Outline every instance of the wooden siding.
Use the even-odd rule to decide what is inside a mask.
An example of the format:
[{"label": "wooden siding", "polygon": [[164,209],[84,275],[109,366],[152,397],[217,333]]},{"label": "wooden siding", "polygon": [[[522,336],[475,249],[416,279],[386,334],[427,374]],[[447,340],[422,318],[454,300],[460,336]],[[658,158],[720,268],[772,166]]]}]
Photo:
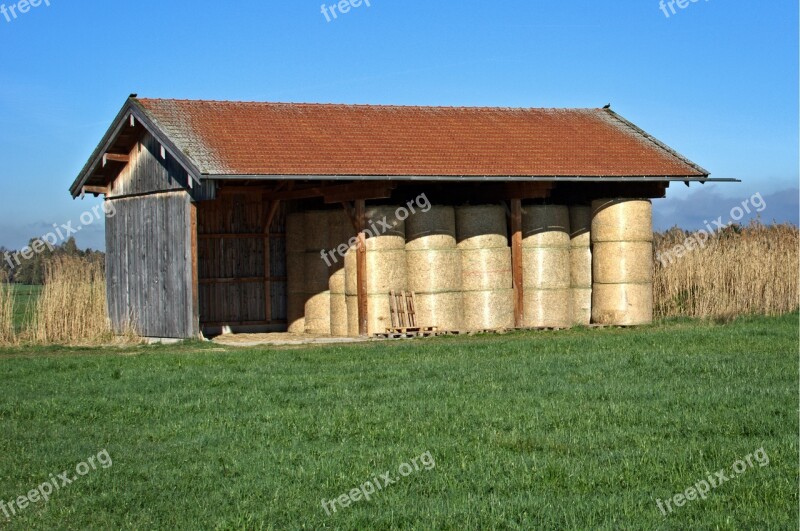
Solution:
[{"label": "wooden siding", "polygon": [[193,302],[194,295],[192,272],[192,214],[194,207],[187,192],[179,191],[162,193],[140,197],[112,199],[117,213],[106,222],[106,257],[109,315],[116,331],[122,332],[130,322],[141,336],[165,338],[193,338],[200,333]]},{"label": "wooden siding", "polygon": [[203,325],[263,325],[286,324],[286,289],[285,211],[280,207],[267,231],[266,223],[269,213],[270,202],[261,193],[247,194],[226,194],[213,201],[198,203],[198,252],[200,307],[200,320]]},{"label": "wooden siding", "polygon": [[[171,191],[184,191],[188,185],[188,174],[172,156],[166,153],[166,158],[161,158],[161,145],[153,136],[145,132],[140,140],[132,149],[129,154],[129,162],[124,166],[110,187],[109,198],[132,195]],[[117,164],[112,161],[108,164]]]}]

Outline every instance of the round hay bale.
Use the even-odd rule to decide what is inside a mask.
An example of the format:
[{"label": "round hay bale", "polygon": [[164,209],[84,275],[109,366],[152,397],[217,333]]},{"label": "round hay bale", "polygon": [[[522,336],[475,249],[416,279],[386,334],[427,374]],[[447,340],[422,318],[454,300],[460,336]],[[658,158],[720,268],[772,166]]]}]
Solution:
[{"label": "round hay bale", "polygon": [[459,207],[455,209],[456,221],[457,244],[460,249],[483,249],[499,247],[508,247],[508,236],[506,216],[506,211],[504,207],[495,205],[483,205],[481,206],[471,206]]},{"label": "round hay bale", "polygon": [[341,268],[329,277],[329,289],[332,294],[345,294],[346,272],[344,268]]},{"label": "round hay bale", "polygon": [[626,241],[653,241],[652,216],[652,205],[649,199],[601,199],[592,202],[592,217],[591,242]]},{"label": "round hay bale", "polygon": [[450,250],[432,250],[406,251],[407,269],[411,273],[408,277],[407,285],[408,291],[420,293],[433,293],[457,291],[462,290],[462,274],[461,251],[457,249]]},{"label": "round hay bale", "polygon": [[571,287],[570,256],[570,247],[533,247],[531,248],[523,248],[523,285],[526,291],[541,289],[563,289]]},{"label": "round hay bale", "polygon": [[359,337],[358,308],[358,301],[356,295],[346,295],[346,308],[348,324],[347,329],[347,336],[352,337]]},{"label": "round hay bale", "polygon": [[342,209],[328,211],[329,229],[329,240],[326,249],[334,252],[333,257],[328,259],[332,262],[343,264],[344,255],[339,253],[339,248],[347,247],[350,239],[355,235],[355,231],[350,220]]},{"label": "round hay bale", "polygon": [[462,287],[464,291],[496,290],[509,289],[513,287],[513,278],[511,264],[511,249],[507,247],[496,247],[484,249],[465,249],[461,251],[462,273]]},{"label": "round hay bale", "polygon": [[[390,206],[368,206],[365,211],[366,250],[375,250],[405,249],[406,240],[406,223],[397,218],[397,211],[396,207]],[[355,235],[354,229],[351,235]]]},{"label": "round hay bale", "polygon": [[289,293],[287,296],[287,315],[288,327],[287,332],[295,334],[303,334],[305,331],[305,318],[304,320],[306,295]]},{"label": "round hay bale", "polygon": [[572,247],[570,250],[570,273],[571,279],[570,283],[573,288],[591,288],[592,284],[592,251],[590,247]]},{"label": "round hay bale", "polygon": [[523,209],[522,224],[523,247],[561,247],[570,245],[569,208],[562,205],[524,205]]},{"label": "round hay bale", "polygon": [[533,289],[524,291],[524,314],[523,323],[525,327],[546,328],[568,328],[572,326],[572,289],[541,290]]},{"label": "round hay bale", "polygon": [[589,247],[591,243],[592,206],[576,205],[569,207],[570,231],[570,245],[573,247]]},{"label": "round hay bale", "polygon": [[288,215],[286,219],[286,248],[287,254],[304,252],[306,249],[306,245],[304,225],[304,221],[305,217],[303,213],[294,213]]},{"label": "round hay bale", "polygon": [[314,294],[308,298],[305,304],[305,330],[307,334],[322,335],[331,335],[331,295],[329,291],[323,292]]},{"label": "round hay bale", "polygon": [[[367,250],[366,256],[367,268],[367,294],[388,294],[391,290],[400,291],[405,290],[408,282],[406,259],[406,254],[403,249]],[[354,247],[345,255],[345,294],[350,295],[357,295],[357,252]]]},{"label": "round hay bale", "polygon": [[464,318],[464,330],[470,331],[479,330],[489,330],[510,329],[514,328],[514,289],[501,289],[499,290],[471,291],[463,292]]},{"label": "round hay bale", "polygon": [[455,211],[453,207],[439,206],[432,206],[428,212],[417,211],[406,220],[406,249],[414,251],[436,249],[456,249]]},{"label": "round hay bale", "polygon": [[572,310],[573,324],[580,326],[589,326],[591,323],[591,317],[592,310],[591,306],[592,302],[592,288],[572,288],[571,292],[573,297]]},{"label": "round hay bale", "polygon": [[648,324],[653,321],[653,287],[651,283],[641,284],[595,284],[592,293],[592,321],[597,324],[606,325],[629,326]]},{"label": "round hay bale", "polygon": [[442,331],[458,331],[463,330],[464,322],[464,304],[462,291],[445,293],[416,293],[415,296],[417,325],[421,327],[436,327]]},{"label": "round hay bale", "polygon": [[[388,294],[373,294],[367,296],[368,316],[368,335],[379,333],[385,333],[386,329],[391,327],[391,316],[389,304],[390,298]],[[359,337],[358,306],[357,296],[346,295],[346,309],[348,322],[347,327],[347,335],[351,337]]]},{"label": "round hay bale", "polygon": [[329,290],[329,280],[331,272],[330,268],[321,257],[319,251],[310,251],[305,253],[304,258],[304,273],[305,293],[314,294]]},{"label": "round hay bale", "polygon": [[331,293],[330,300],[330,309],[331,335],[337,337],[344,337],[348,336],[348,315],[346,299],[344,292],[339,293]]},{"label": "round hay bale", "polygon": [[306,293],[305,276],[305,252],[293,252],[287,254],[287,291],[290,293]]},{"label": "round hay bale", "polygon": [[330,233],[330,218],[329,211],[305,211],[304,216],[305,240],[305,250],[309,252],[316,252],[320,257],[320,250],[329,250],[331,236]]},{"label": "round hay bale", "polygon": [[653,247],[651,242],[641,241],[631,241],[629,242],[596,242],[593,247],[594,259],[592,275],[595,283],[607,284],[628,283],[647,283],[652,282],[654,273],[653,254]]}]

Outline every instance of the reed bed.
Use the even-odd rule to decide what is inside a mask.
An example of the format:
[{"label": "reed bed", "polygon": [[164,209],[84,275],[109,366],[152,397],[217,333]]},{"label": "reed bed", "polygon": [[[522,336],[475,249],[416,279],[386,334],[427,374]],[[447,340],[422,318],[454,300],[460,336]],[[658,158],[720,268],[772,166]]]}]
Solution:
[{"label": "reed bed", "polygon": [[87,260],[75,257],[56,257],[45,266],[45,284],[36,306],[31,328],[25,335],[35,342],[42,343],[94,344],[109,340],[112,336],[107,316],[106,303],[106,290],[103,266],[100,262]]},{"label": "reed bed", "polygon": [[14,290],[7,282],[7,278],[5,274],[0,272],[0,344],[8,345],[16,343],[17,339],[14,322]]},{"label": "reed bed", "polygon": [[654,288],[656,317],[682,316],[721,319],[729,319],[741,315],[778,315],[794,311],[800,306],[798,288],[798,249],[800,238],[797,226],[785,224],[767,226],[755,221],[744,227],[732,226],[710,237],[703,246],[690,244],[693,248],[677,255],[691,234],[676,228],[655,236],[655,267]]}]

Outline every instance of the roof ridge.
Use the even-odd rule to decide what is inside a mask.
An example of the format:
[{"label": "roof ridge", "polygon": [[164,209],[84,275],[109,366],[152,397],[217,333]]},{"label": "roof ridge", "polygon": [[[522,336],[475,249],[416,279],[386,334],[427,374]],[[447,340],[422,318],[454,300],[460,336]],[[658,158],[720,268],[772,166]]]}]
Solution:
[{"label": "roof ridge", "polygon": [[417,105],[346,103],[336,103],[272,101],[236,100],[195,99],[181,98],[145,98],[137,97],[132,99],[137,101],[150,102],[201,103],[212,103],[242,105],[306,106],[311,107],[329,107],[403,109],[415,109],[492,110],[537,111],[584,112],[594,112],[600,111],[604,109],[591,107],[512,107],[508,106],[428,105]]}]

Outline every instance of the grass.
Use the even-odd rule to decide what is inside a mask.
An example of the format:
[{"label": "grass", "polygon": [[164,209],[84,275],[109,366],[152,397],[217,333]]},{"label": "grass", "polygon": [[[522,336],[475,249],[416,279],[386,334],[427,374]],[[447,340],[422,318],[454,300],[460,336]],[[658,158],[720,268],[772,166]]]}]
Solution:
[{"label": "grass", "polygon": [[[10,500],[106,448],[114,466],[94,471],[7,522],[7,528],[178,529],[494,529],[566,528],[585,529],[798,529],[798,314],[780,317],[740,319],[730,324],[673,320],[638,329],[579,330],[320,347],[233,349],[205,343],[111,349],[39,347],[0,350],[0,499]],[[770,459],[770,466],[754,468],[663,518],[654,501],[670,497],[763,446]],[[327,516],[321,505],[384,472],[392,470],[429,450],[437,467],[411,474],[372,497]]]}]

